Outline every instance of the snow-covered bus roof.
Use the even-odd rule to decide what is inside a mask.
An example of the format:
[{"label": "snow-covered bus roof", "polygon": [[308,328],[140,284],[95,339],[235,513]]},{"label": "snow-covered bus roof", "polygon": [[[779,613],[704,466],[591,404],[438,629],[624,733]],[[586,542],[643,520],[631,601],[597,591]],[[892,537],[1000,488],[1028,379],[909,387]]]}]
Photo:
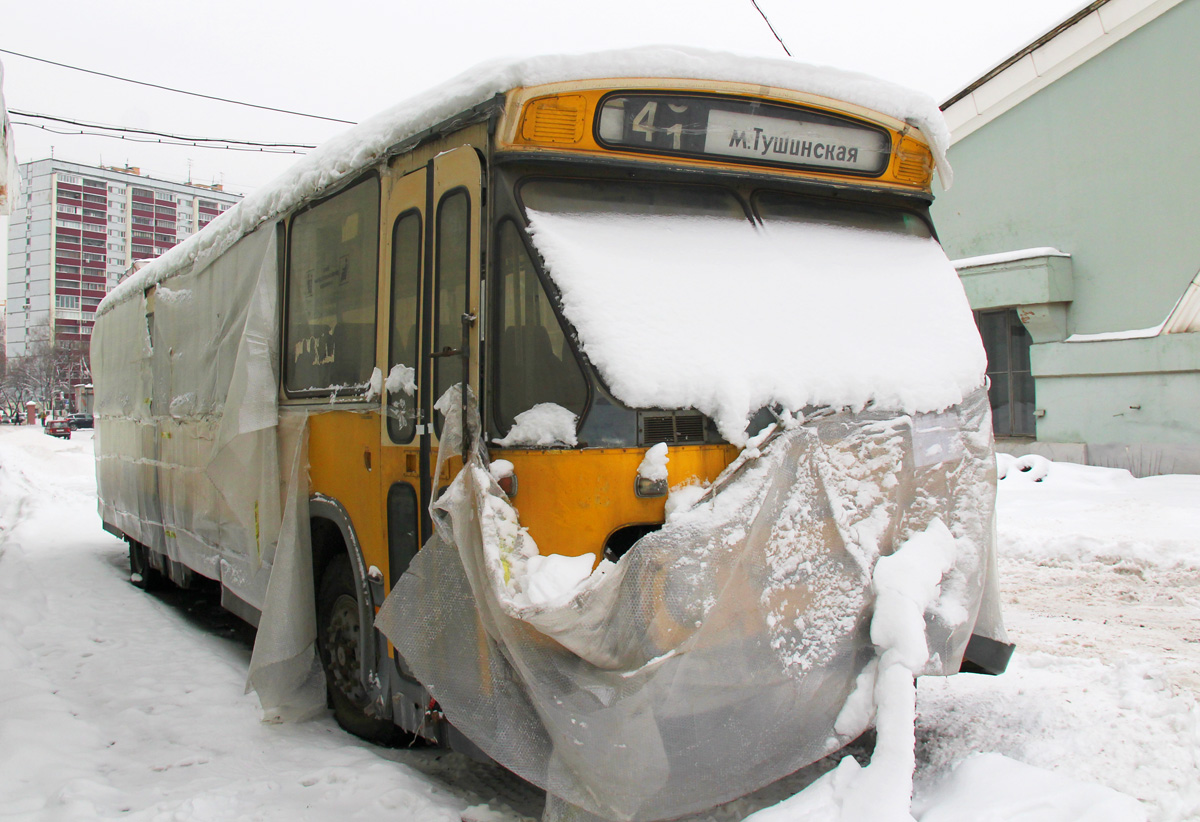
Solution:
[{"label": "snow-covered bus roof", "polygon": [[576,55],[554,55],[483,63],[440,85],[388,109],[324,143],[270,183],[252,193],[203,230],[161,256],[112,291],[97,310],[100,315],[203,256],[217,255],[261,224],[285,214],[314,195],[383,159],[392,147],[456,115],[511,89],[574,80],[613,79],[618,87],[622,78],[696,79],[744,83],[803,92],[861,106],[915,126],[929,141],[941,179],[948,185],[952,175],[944,155],[950,136],[936,102],[927,95],[863,74],[788,60],[747,56],[680,46],[648,46]]}]

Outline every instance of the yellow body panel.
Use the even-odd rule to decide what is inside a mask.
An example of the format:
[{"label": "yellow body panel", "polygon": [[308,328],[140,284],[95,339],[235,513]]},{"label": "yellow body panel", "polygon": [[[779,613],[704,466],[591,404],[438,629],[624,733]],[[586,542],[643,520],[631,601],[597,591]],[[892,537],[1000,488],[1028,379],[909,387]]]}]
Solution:
[{"label": "yellow body panel", "polygon": [[[544,450],[494,450],[491,458],[512,461],[518,485],[513,502],[518,511],[521,524],[527,528],[542,553],[556,553],[575,556],[591,553],[600,559],[607,536],[623,526],[662,523],[666,497],[640,498],[634,493],[637,470],[646,453],[645,447],[624,449]],[[667,478],[671,487],[693,482],[712,481],[736,456],[737,448],[725,445],[690,445],[670,447]]]},{"label": "yellow body panel", "polygon": [[373,412],[330,411],[313,414],[309,420],[309,471],[311,492],[332,498],[342,505],[351,520],[366,563],[387,570],[387,544],[379,477],[380,461],[380,415]]}]

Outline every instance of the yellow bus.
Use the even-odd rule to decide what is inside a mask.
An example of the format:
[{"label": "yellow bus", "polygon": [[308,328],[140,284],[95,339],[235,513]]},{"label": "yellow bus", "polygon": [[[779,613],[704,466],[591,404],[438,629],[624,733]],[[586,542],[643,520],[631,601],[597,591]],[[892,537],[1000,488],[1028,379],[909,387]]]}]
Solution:
[{"label": "yellow bus", "polygon": [[[590,578],[616,574],[647,616],[637,642],[605,628],[605,646],[552,633],[525,641],[628,683],[736,636],[781,658],[780,675],[716,673],[659,727],[708,726],[729,742],[717,771],[744,757],[751,777],[702,780],[685,767],[694,795],[669,806],[613,807],[611,813],[651,818],[729,797],[823,755],[842,699],[867,661],[871,564],[939,515],[965,552],[944,577],[941,617],[927,616],[932,654],[925,674],[1005,667],[994,581],[991,440],[982,351],[955,273],[941,253],[928,214],[935,165],[946,178],[944,128],[933,105],[882,83],[789,63],[664,48],[487,66],[355,127],[119,286],[101,307],[91,348],[96,389],[99,507],[106,529],[129,541],[132,579],[139,585],[215,579],[226,607],[259,627],[250,676],[268,714],[287,719],[328,703],[344,728],[380,741],[402,731],[442,744],[475,747],[540,784],[557,783],[545,761],[507,756],[501,719],[473,717],[527,666],[491,620],[562,606],[583,613]],[[490,580],[513,593],[497,618],[480,601],[476,618],[453,610],[433,583],[436,562],[405,576],[436,536],[432,511],[444,519],[443,548],[470,517],[511,516],[523,551],[481,558]],[[813,738],[785,742],[762,729],[753,745],[773,753],[768,767],[731,744],[742,715],[708,704],[716,693],[799,678],[836,667],[839,698],[806,696],[825,724],[778,727]],[[739,482],[754,516],[730,513],[708,546],[756,543],[766,573],[791,585],[763,591],[713,553],[680,599],[676,570],[703,552],[683,535],[704,505],[717,510]],[[446,655],[410,660],[460,627],[479,647],[471,679],[475,697],[457,699],[433,672]],[[547,726],[528,737],[566,757],[551,704],[586,689],[562,684],[523,696]],[[791,545],[838,545],[836,563],[794,562],[771,547],[788,515]],[[481,506],[449,489],[467,456],[491,470]],[[427,598],[400,604],[400,628],[372,630],[376,613],[403,580]],[[850,645],[820,657],[810,636],[829,605]],[[437,459],[445,425],[464,411],[479,418],[451,456]],[[530,558],[552,556],[567,575],[542,574],[551,590],[535,595]],[[717,623],[707,602],[745,588]],[[787,435],[793,457],[771,461],[771,444]],[[756,633],[787,623],[792,635]],[[607,756],[591,747],[594,771]]]}]

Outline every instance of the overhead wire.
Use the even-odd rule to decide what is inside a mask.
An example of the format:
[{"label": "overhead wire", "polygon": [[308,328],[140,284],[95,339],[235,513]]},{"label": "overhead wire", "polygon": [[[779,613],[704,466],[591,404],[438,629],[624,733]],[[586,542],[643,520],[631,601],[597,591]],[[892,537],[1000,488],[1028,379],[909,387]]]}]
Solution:
[{"label": "overhead wire", "polygon": [[336,118],[250,103],[217,96],[194,92],[168,86],[124,77],[34,56],[6,49],[0,48],[0,53],[7,54],[71,70],[175,93],[241,106],[279,113],[352,125],[356,125],[355,121]]},{"label": "overhead wire", "polygon": [[[174,134],[165,132],[84,121],[31,112],[10,108],[9,113],[13,115],[51,121],[86,128],[97,128],[111,131],[156,136],[199,143],[209,142],[273,148],[286,148],[309,149],[315,148],[315,144],[302,144],[241,140],[233,138],[214,138]],[[67,133],[57,131],[54,133]],[[35,124],[23,123],[27,125]]]},{"label": "overhead wire", "polygon": [[790,51],[756,0],[750,0],[768,27],[787,55],[793,57]]},{"label": "overhead wire", "polygon": [[46,125],[16,120],[9,120],[14,125],[20,125],[35,128],[55,134],[75,136],[96,136],[124,140],[129,142],[190,147],[261,153],[302,155],[308,152],[292,149],[276,148],[265,145],[257,147],[251,145],[219,145],[200,142],[188,142],[186,137],[180,140],[140,138],[123,134],[116,134],[78,130],[57,129]]}]

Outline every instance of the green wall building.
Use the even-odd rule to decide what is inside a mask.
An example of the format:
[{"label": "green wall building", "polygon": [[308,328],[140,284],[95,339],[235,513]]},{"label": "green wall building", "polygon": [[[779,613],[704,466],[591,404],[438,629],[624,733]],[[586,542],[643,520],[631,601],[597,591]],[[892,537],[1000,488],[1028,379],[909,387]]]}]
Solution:
[{"label": "green wall building", "polygon": [[1137,475],[1200,471],[1200,47],[1200,0],[1101,0],[1091,4],[951,98],[943,107],[953,137],[948,156],[956,174],[953,187],[939,196],[932,212],[943,244],[958,268],[988,351],[994,422],[1000,450],[1129,469]]}]

